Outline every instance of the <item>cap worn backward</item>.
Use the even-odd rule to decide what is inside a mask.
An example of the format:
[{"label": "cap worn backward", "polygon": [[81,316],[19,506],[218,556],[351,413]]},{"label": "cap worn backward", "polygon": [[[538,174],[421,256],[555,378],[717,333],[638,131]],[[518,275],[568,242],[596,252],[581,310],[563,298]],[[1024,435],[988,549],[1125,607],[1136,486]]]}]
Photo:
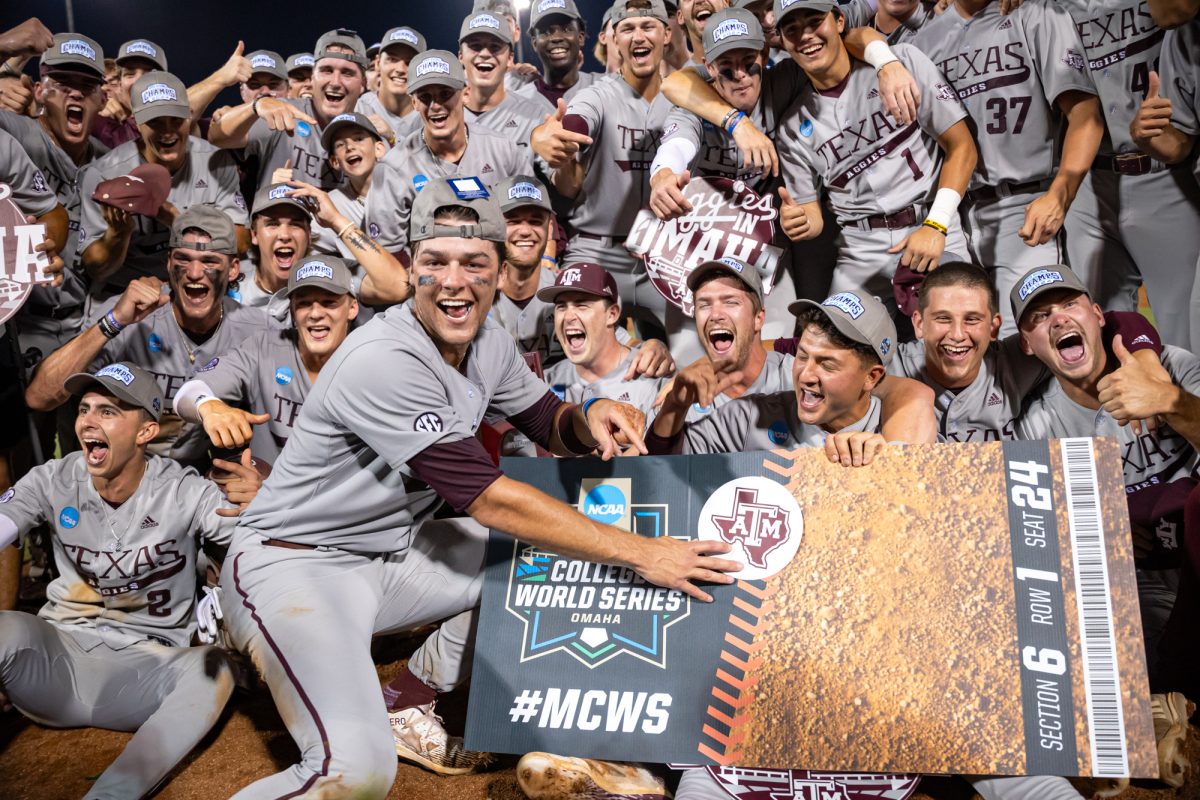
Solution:
[{"label": "cap worn backward", "polygon": [[805,299],[789,304],[789,311],[794,315],[798,315],[807,308],[815,308],[825,314],[839,331],[851,340],[871,347],[885,367],[891,362],[898,336],[895,325],[885,306],[876,297],[853,292],[839,292],[819,302]]},{"label": "cap worn backward", "polygon": [[546,19],[555,16],[562,16],[577,21],[582,19],[574,0],[533,0],[531,12],[531,16],[528,30],[531,32],[541,24]]},{"label": "cap worn backward", "polygon": [[781,25],[783,18],[787,15],[800,11],[808,11],[829,12],[838,6],[836,0],[773,0],[773,8],[775,21],[777,28]]},{"label": "cap worn backward", "polygon": [[648,17],[660,20],[666,25],[669,20],[669,15],[662,0],[616,0],[610,10],[612,23],[616,25],[625,19]]},{"label": "cap worn backward", "polygon": [[508,178],[496,186],[495,191],[502,213],[506,214],[515,209],[523,207],[537,207],[552,212],[548,190],[538,179],[524,175],[519,175]]},{"label": "cap worn backward", "polygon": [[511,45],[512,41],[510,26],[506,21],[491,13],[483,11],[465,17],[460,28],[459,42],[460,44],[472,34],[488,34],[498,39],[503,43]]},{"label": "cap worn backward", "polygon": [[165,71],[169,69],[165,52],[160,46],[146,39],[135,39],[122,44],[115,60],[118,65],[129,59],[140,58],[150,61],[161,71]]},{"label": "cap worn backward", "polygon": [[134,84],[130,92],[132,113],[137,124],[145,124],[156,118],[167,117],[191,119],[186,86],[175,76],[165,71],[151,71],[140,77]]},{"label": "cap worn backward", "polygon": [[50,72],[64,70],[86,73],[94,76],[101,80],[105,79],[104,56],[102,48],[96,41],[86,36],[70,33],[54,34],[52,46],[42,53],[39,64],[43,71]]},{"label": "cap worn backward", "polygon": [[349,127],[355,127],[366,131],[378,141],[383,141],[383,137],[367,117],[356,112],[336,115],[322,131],[321,140],[322,146],[327,153],[331,153],[334,137],[341,131]]},{"label": "cap worn backward", "polygon": [[287,79],[286,63],[280,54],[270,50],[258,50],[249,54],[245,57],[249,61],[253,74],[268,74],[281,79]]},{"label": "cap worn backward", "polygon": [[405,46],[412,50],[413,54],[421,53],[428,49],[425,37],[413,28],[406,26],[398,26],[387,31],[381,41],[382,50],[386,51],[394,47]]},{"label": "cap worn backward", "polygon": [[732,50],[743,49],[762,51],[765,46],[765,38],[757,18],[751,13],[743,9],[729,8],[715,13],[706,21],[704,35],[706,40],[704,49],[706,61],[711,62],[721,55]]},{"label": "cap worn backward", "polygon": [[289,75],[302,70],[312,70],[315,65],[315,60],[311,53],[297,53],[288,57],[286,64],[286,70]]},{"label": "cap worn backward", "polygon": [[467,85],[461,64],[456,56],[448,51],[435,49],[421,52],[409,62],[408,81],[408,93],[411,95],[422,87],[436,85],[448,87],[458,91]]},{"label": "cap worn backward", "polygon": [[153,375],[139,367],[128,363],[118,362],[104,367],[93,373],[82,372],[73,374],[66,379],[63,386],[71,395],[79,396],[98,386],[124,402],[147,411],[156,421],[160,419],[163,405],[163,396]]},{"label": "cap worn backward", "polygon": [[765,295],[760,272],[756,267],[740,260],[730,257],[726,257],[716,260],[711,260],[703,262],[693,269],[686,280],[687,288],[694,293],[706,277],[714,275],[728,275],[739,279],[752,292],[759,298],[761,304],[765,299]]},{"label": "cap worn backward", "polygon": [[1091,297],[1090,291],[1086,285],[1071,269],[1064,265],[1053,265],[1030,269],[1017,282],[1010,291],[1010,302],[1013,313],[1013,320],[1019,323],[1023,315],[1038,296],[1048,291],[1059,290],[1075,290]]},{"label": "cap worn backward", "polygon": [[577,263],[564,268],[557,276],[554,285],[540,289],[536,294],[537,298],[544,302],[554,302],[560,295],[573,293],[589,295],[607,299],[615,303],[619,303],[619,297],[615,279],[608,271],[598,264],[590,263]]},{"label": "cap worn backward", "polygon": [[255,194],[251,208],[252,217],[263,213],[271,208],[282,206],[299,209],[303,212],[306,219],[311,219],[311,214],[306,206],[291,194],[293,187],[285,183],[266,185]]},{"label": "cap worn backward", "polygon": [[[491,241],[502,242],[506,241],[507,228],[498,202],[477,177],[458,177],[456,178],[430,180],[418,194],[413,203],[410,213],[409,240],[413,242],[440,237],[479,238]],[[478,215],[480,221],[470,224],[437,224],[435,217],[437,209],[450,206],[469,208]]]},{"label": "cap worn backward", "polygon": [[[235,225],[228,215],[212,204],[202,204],[189,207],[176,218],[172,226],[169,244],[170,248],[184,248],[236,256],[237,250]],[[192,242],[184,240],[184,233],[192,228],[209,235],[210,242]]]},{"label": "cap worn backward", "polygon": [[349,268],[343,260],[338,257],[327,255],[309,257],[301,261],[290,273],[287,286],[286,295],[290,296],[295,292],[307,287],[317,287],[338,295],[353,294],[353,279]]},{"label": "cap worn backward", "polygon": [[[337,29],[327,32],[319,38],[314,49],[314,63],[324,58],[336,58],[350,61],[357,64],[365,70],[368,66],[368,60],[366,54],[366,48],[361,38],[355,32],[343,29]],[[350,51],[349,53],[331,50],[334,45]]]}]

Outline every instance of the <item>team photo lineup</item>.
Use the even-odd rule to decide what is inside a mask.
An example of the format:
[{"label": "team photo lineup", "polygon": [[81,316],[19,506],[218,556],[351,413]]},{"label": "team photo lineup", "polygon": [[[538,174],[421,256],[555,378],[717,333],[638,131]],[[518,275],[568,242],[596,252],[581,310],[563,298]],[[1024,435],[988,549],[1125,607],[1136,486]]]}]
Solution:
[{"label": "team photo lineup", "polygon": [[[830,463],[863,472],[902,448],[1111,436],[1119,443],[1159,779],[1082,782],[1057,775],[961,775],[959,796],[1001,800],[1064,800],[1091,796],[1200,797],[1186,750],[1200,684],[1200,89],[1200,0],[615,0],[452,0],[439,10],[459,40],[427,38],[396,3],[374,30],[311,30],[312,52],[255,51],[259,33],[234,30],[204,57],[214,71],[190,86],[170,71],[173,51],[198,42],[140,39],[134,18],[113,21],[113,40],[0,17],[0,408],[0,719],[132,733],[118,756],[75,797],[132,799],[168,792],[239,696],[266,698],[295,747],[295,763],[242,784],[235,799],[413,797],[397,765],[417,765],[451,798],[461,776],[507,768],[530,800],[752,798],[736,777],[714,768],[597,760],[588,753],[530,752],[519,758],[475,751],[437,711],[440,696],[469,692],[490,530],[569,559],[606,565],[706,604],[745,568],[726,541],[642,535],[504,474],[501,457],[599,459],[819,449]],[[382,680],[372,648],[374,637],[415,631],[421,639],[402,669]],[[812,798],[909,797],[897,794],[812,794]]]}]

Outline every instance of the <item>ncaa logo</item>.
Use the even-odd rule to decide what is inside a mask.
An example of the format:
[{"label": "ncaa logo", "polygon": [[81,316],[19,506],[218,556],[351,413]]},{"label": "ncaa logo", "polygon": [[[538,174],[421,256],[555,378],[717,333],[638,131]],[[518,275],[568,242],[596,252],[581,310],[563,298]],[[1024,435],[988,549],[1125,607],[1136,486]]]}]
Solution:
[{"label": "ncaa logo", "polygon": [[797,552],[803,533],[803,518],[800,508],[792,494],[782,485],[765,477],[744,477],[727,482],[713,492],[702,508],[698,524],[699,539],[725,542],[733,546],[729,557],[744,563],[744,569],[738,573],[738,579],[759,580],[769,578],[785,568]]},{"label": "ncaa logo", "polygon": [[418,431],[427,432],[442,432],[444,427],[440,416],[432,412],[425,412],[418,416],[414,423],[414,429]]},{"label": "ncaa logo", "polygon": [[308,137],[311,133],[311,128],[310,124],[301,120],[295,121],[295,133],[303,137]]},{"label": "ncaa logo", "polygon": [[814,127],[811,120],[806,119],[801,124],[799,130],[802,136],[807,138],[812,136]]},{"label": "ncaa logo", "polygon": [[73,529],[78,525],[80,517],[78,510],[70,505],[62,509],[59,514],[59,522],[62,527],[69,529]]},{"label": "ncaa logo", "polygon": [[782,420],[777,420],[770,425],[768,429],[768,437],[773,444],[778,445],[782,445],[787,442],[790,437],[790,432],[787,423]]},{"label": "ncaa logo", "polygon": [[294,375],[293,371],[288,366],[279,366],[274,374],[274,379],[278,385],[288,385],[293,381]]},{"label": "ncaa logo", "polygon": [[148,346],[151,352],[160,352],[163,348],[163,342],[160,336],[156,333],[151,333],[148,339]]},{"label": "ncaa logo", "polygon": [[628,501],[624,493],[617,487],[611,484],[598,484],[585,497],[583,503],[583,511],[585,516],[594,521],[604,524],[614,524],[625,516]]},{"label": "ncaa logo", "polygon": [[427,184],[429,180],[426,175],[418,173],[413,176],[412,181],[415,191],[420,192]]}]

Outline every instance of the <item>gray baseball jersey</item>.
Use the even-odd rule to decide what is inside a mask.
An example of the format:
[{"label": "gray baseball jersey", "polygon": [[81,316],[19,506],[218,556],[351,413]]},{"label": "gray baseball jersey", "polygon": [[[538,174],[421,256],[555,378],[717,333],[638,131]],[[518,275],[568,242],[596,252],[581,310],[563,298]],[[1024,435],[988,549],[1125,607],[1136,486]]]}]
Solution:
[{"label": "gray baseball jersey", "polygon": [[[801,447],[822,447],[828,434],[818,426],[802,423],[798,418],[795,392],[790,390],[771,394],[744,395],[727,403],[710,416],[685,428],[683,452],[698,454],[739,452]],[[880,401],[872,395],[865,416],[841,430],[878,432],[881,424]]]},{"label": "gray baseball jersey", "polygon": [[384,119],[392,130],[395,142],[399,142],[416,131],[421,129],[422,123],[419,114],[414,110],[403,116],[394,115],[384,107],[383,103],[376,92],[365,92],[359,99],[355,106],[355,111],[366,116],[377,115]]},{"label": "gray baseball jersey", "polygon": [[[539,353],[544,368],[563,358],[563,351],[554,334],[554,304],[539,300],[536,295],[528,299],[523,305],[515,302],[499,290],[488,317],[513,336],[521,353]],[[539,269],[538,289],[554,286],[556,278],[555,272],[543,264]]]},{"label": "gray baseball jersey", "polygon": [[410,208],[416,195],[428,181],[461,176],[476,176],[489,188],[510,176],[530,173],[532,166],[530,150],[481,126],[468,124],[468,140],[466,150],[458,163],[451,163],[435,157],[425,144],[423,128],[396,145],[376,166],[366,204],[367,234],[381,246],[394,253],[407,245]]},{"label": "gray baseball jersey", "polygon": [[524,148],[529,148],[532,131],[543,122],[546,114],[551,112],[546,111],[544,105],[524,96],[509,91],[496,107],[481,113],[477,113],[464,106],[464,116],[466,121],[473,129],[477,126],[484,126]]},{"label": "gray baseball jersey", "polygon": [[849,30],[853,28],[870,26],[874,19],[876,8],[876,0],[838,0],[839,9],[845,18],[846,22],[845,29]]},{"label": "gray baseball jersey", "polygon": [[[884,34],[889,46],[901,43],[920,45],[916,40],[919,33],[926,24],[936,18],[932,12],[932,6],[926,6],[924,2],[918,2],[912,14],[889,34]],[[868,26],[875,30],[879,30],[873,14]]]},{"label": "gray baseball jersey", "polygon": [[1078,91],[1095,95],[1096,91],[1085,65],[1082,45],[1069,14],[1052,0],[1028,0],[1011,14],[1001,15],[998,3],[992,3],[968,20],[954,7],[928,23],[912,43],[930,57],[954,89],[971,117],[980,158],[970,188],[1003,183],[1023,183],[1053,176],[1056,168],[1057,143],[1063,120],[1054,103],[1063,92]]},{"label": "gray baseball jersey", "polygon": [[[412,474],[406,462],[435,443],[457,441],[474,435],[487,413],[509,416],[525,411],[546,395],[549,388],[528,368],[512,337],[495,323],[486,321],[471,346],[461,371],[448,365],[413,314],[410,303],[388,309],[351,334],[322,369],[297,420],[288,443],[261,490],[240,518],[239,537],[244,529],[285,537],[291,541],[358,552],[397,552],[408,548],[414,530],[441,505],[436,493]],[[381,382],[381,374],[394,378]]]},{"label": "gray baseball jersey", "polygon": [[211,359],[195,371],[195,376],[209,386],[216,397],[232,405],[248,409],[254,413],[269,413],[272,419],[266,424],[254,426],[251,448],[253,455],[274,464],[290,435],[304,401],[312,387],[308,372],[301,359],[294,330],[276,330],[249,338],[233,349]]},{"label": "gray baseball jersey", "polygon": [[[557,90],[549,89],[544,83],[541,76],[537,76],[532,80],[513,86],[506,79],[506,87],[509,91],[532,100],[536,103],[542,103],[543,113],[554,113],[557,106],[556,98],[559,94]],[[571,87],[563,91],[561,95],[568,103],[582,90],[600,81],[612,77],[607,73],[597,73],[580,71],[576,83]],[[514,74],[510,72],[508,77]]]},{"label": "gray baseball jersey", "polygon": [[[335,207],[352,223],[361,230],[365,231],[366,197],[359,197],[347,181],[341,186],[330,191],[329,195]],[[337,237],[337,231],[320,225],[314,220],[311,229],[311,252],[338,256],[353,262],[357,260],[347,245]],[[355,282],[356,292],[359,282]]]},{"label": "gray baseball jersey", "polygon": [[100,354],[90,365],[89,372],[120,360],[135,364],[154,374],[165,399],[160,435],[149,449],[156,454],[174,459],[188,465],[202,465],[211,444],[201,425],[185,423],[172,413],[174,396],[183,383],[191,379],[195,369],[232,350],[246,340],[267,334],[268,320],[264,310],[242,305],[227,296],[223,299],[224,317],[213,334],[203,344],[195,344],[179,327],[171,303],[154,311],[145,319],[123,330],[119,336],[106,342]]},{"label": "gray baseball jersey", "polygon": [[[321,130],[318,126],[298,121],[294,134],[290,135],[285,131],[272,131],[265,120],[259,118],[251,128],[246,146],[243,151],[246,156],[257,156],[259,160],[258,190],[273,183],[272,176],[275,170],[283,167],[289,160],[296,180],[317,186],[328,191],[341,183],[342,176],[329,165],[326,152],[321,142]],[[315,119],[316,117],[311,98],[291,98],[283,100]]]},{"label": "gray baseball jersey", "polygon": [[593,398],[603,398],[630,404],[648,415],[653,407],[658,394],[667,379],[640,376],[628,381],[623,379],[640,348],[631,348],[613,371],[589,383],[580,376],[573,363],[564,358],[545,371],[545,380],[558,397],[568,403],[578,404]]},{"label": "gray baseball jersey", "polygon": [[[795,359],[793,355],[768,350],[764,366],[756,379],[741,397],[756,394],[771,394],[794,391],[792,372]],[[689,424],[697,422],[711,415],[713,411],[718,410],[735,399],[724,394],[717,396],[711,406],[703,407],[693,403],[684,420]]]},{"label": "gray baseball jersey", "polygon": [[0,163],[4,166],[0,172],[0,181],[8,184],[12,190],[12,199],[22,211],[29,215],[40,216],[53,210],[60,202],[55,193],[50,187],[42,171],[36,166],[17,139],[5,131],[0,131]]},{"label": "gray baseball jersey", "polygon": [[[239,176],[232,154],[217,148],[202,139],[189,137],[186,162],[172,175],[168,201],[181,212],[194,205],[213,204],[228,215],[236,225],[248,225],[247,205],[239,189]],[[107,281],[105,287],[93,286],[91,292],[99,298],[118,294],[134,279],[149,275],[165,280],[170,229],[155,219],[134,214],[135,223],[125,262]],[[81,207],[78,252],[80,257],[88,246],[102,238],[107,228],[100,204],[91,199],[97,185],[106,180],[126,175],[144,161],[138,149],[139,141],[126,142],[81,170],[79,178],[79,190]]]},{"label": "gray baseball jersey", "polygon": [[[1189,24],[1166,32],[1162,45],[1160,64],[1161,95],[1172,101],[1171,125],[1189,136],[1200,136],[1200,19],[1193,19]],[[1200,181],[1200,161],[1193,160],[1194,171]]]},{"label": "gray baseball jersey", "polygon": [[52,526],[54,558],[59,574],[46,589],[47,600],[38,615],[65,628],[81,625],[114,650],[148,639],[178,647],[187,646],[195,629],[193,610],[197,589],[196,557],[199,537],[222,545],[230,543],[234,520],[216,515],[215,510],[229,506],[216,485],[171,460],[148,455],[145,474],[133,495],[114,510],[97,493],[80,451],[33,468],[10,491],[0,496],[0,514],[10,518],[22,535],[41,524]]},{"label": "gray baseball jersey", "polygon": [[876,73],[870,65],[852,58],[851,72],[839,93],[823,93],[808,85],[775,139],[785,183],[797,203],[816,201],[824,187],[840,223],[882,213],[890,214],[927,200],[935,191],[943,157],[936,138],[967,115],[954,92],[927,56],[912,46],[900,44],[891,49],[912,74],[921,90],[917,121],[903,127],[888,115],[880,98]]},{"label": "gray baseball jersey", "polygon": [[268,293],[257,284],[254,277],[257,267],[250,257],[241,262],[241,276],[236,287],[230,285],[229,296],[244,306],[263,309],[275,327],[283,328],[292,327],[289,302],[286,294],[286,288],[282,288],[274,293]]}]

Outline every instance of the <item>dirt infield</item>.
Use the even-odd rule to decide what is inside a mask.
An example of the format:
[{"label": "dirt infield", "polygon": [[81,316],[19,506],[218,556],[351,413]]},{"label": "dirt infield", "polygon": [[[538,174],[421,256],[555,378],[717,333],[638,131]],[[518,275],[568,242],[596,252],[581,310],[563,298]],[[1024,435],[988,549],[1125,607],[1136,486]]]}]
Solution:
[{"label": "dirt infield", "polygon": [[[269,695],[263,689],[253,695],[238,691],[220,724],[156,796],[164,800],[222,800],[254,780],[291,765],[298,753],[275,711]],[[50,730],[28,722],[15,711],[0,715],[0,796],[6,800],[66,800],[83,796],[93,780],[117,755],[131,735],[91,729]],[[402,763],[388,800],[519,800],[523,797],[515,782],[515,758],[503,757],[492,771],[476,776],[442,778]],[[396,637],[377,643],[375,654],[381,681],[393,677],[423,637]],[[974,796],[965,783],[956,779],[927,779],[915,797],[924,800],[967,800]],[[1120,797],[1126,800],[1200,800],[1200,779],[1193,773],[1187,785],[1177,792],[1165,789],[1152,790],[1135,786]],[[466,706],[466,691],[446,697],[439,706],[451,731],[462,731]],[[1193,764],[1200,765],[1200,732],[1193,725],[1188,747]]]}]

